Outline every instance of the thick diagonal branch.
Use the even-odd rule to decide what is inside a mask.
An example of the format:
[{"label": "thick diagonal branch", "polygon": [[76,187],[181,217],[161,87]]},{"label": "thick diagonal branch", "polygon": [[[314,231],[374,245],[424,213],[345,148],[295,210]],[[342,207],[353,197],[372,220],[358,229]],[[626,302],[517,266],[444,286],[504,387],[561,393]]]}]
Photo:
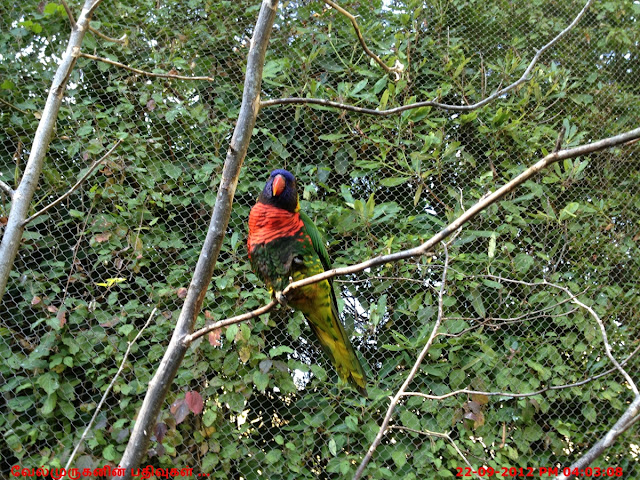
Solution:
[{"label": "thick diagonal branch", "polygon": [[49,146],[59,110],[63,99],[68,81],[76,63],[82,41],[88,29],[92,13],[101,0],[85,0],[83,8],[77,20],[73,25],[65,53],[61,56],[61,60],[53,80],[31,148],[29,158],[25,167],[22,178],[13,195],[11,209],[0,247],[0,301],[4,294],[10,273],[21,242],[24,228],[24,221],[28,213],[33,196],[37,187],[45,156]]},{"label": "thick diagonal branch", "polygon": [[263,0],[249,49],[242,102],[238,118],[227,154],[210,224],[204,244],[196,265],[192,280],[169,345],[154,376],[150,382],[127,446],[120,463],[126,472],[123,478],[132,479],[132,470],[138,467],[147,450],[156,420],[174,378],[181,364],[188,347],[183,341],[184,336],[191,333],[211,279],[229,221],[233,199],[243,161],[246,154],[258,111],[265,55],[276,14],[278,0]]},{"label": "thick diagonal branch", "polygon": [[[640,127],[621,134],[584,145],[551,153],[523,172],[494,192],[484,197],[438,233],[422,244],[413,248],[373,258],[354,265],[332,269],[324,272],[289,284],[283,292],[285,296],[295,289],[333,277],[355,273],[384,264],[419,256],[427,254],[433,251],[437,244],[448,237],[491,205],[501,199],[507,194],[538,173],[558,161],[577,157],[627,143],[640,138]],[[278,302],[272,301],[270,303],[253,311],[214,323],[195,332],[186,334],[182,341],[187,345],[197,338],[209,332],[219,328],[251,319],[266,313],[276,306]]]}]

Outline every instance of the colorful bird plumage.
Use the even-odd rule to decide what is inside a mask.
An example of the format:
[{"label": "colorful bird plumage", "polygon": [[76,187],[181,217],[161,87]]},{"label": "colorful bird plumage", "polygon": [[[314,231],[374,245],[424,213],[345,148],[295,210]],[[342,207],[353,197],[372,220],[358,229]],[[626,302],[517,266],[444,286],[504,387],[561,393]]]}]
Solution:
[{"label": "colorful bird plumage", "polygon": [[[248,252],[252,269],[264,282],[273,295],[282,291],[290,283],[320,273],[330,268],[330,260],[320,233],[309,217],[300,210],[295,177],[288,170],[278,169],[273,171],[249,216]],[[336,297],[331,280],[324,280],[295,290],[287,295],[287,304],[303,313],[322,348],[336,369],[339,376],[366,396],[366,378],[362,367],[340,321]]]}]

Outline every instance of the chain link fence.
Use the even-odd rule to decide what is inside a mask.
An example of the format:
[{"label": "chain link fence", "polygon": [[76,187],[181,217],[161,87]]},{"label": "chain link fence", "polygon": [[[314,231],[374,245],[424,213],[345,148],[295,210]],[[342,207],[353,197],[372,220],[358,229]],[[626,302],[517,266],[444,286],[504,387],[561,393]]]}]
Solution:
[{"label": "chain link fence", "polygon": [[[444,250],[335,278],[343,320],[368,376],[368,399],[336,383],[336,376],[301,314],[282,307],[251,321],[212,331],[193,343],[170,389],[142,465],[186,469],[216,478],[351,478],[377,434],[392,395],[398,391],[428,339],[442,307],[441,326],[411,382],[365,472],[368,478],[444,478],[470,474],[512,476],[567,467],[605,435],[635,397],[631,386],[607,356],[599,319],[605,327],[613,355],[634,380],[638,371],[639,179],[638,146],[633,143],[556,163],[478,215],[449,241],[446,271]],[[167,347],[207,231],[226,152],[240,106],[248,47],[260,5],[252,1],[104,1],[96,11],[70,79],[29,216],[68,192],[95,161],[116,146],[71,194],[27,223],[0,310],[2,478],[21,468],[63,467],[101,402],[100,409],[71,463],[81,470],[118,465],[148,384]],[[271,296],[250,269],[246,252],[247,216],[272,168],[288,168],[298,179],[301,206],[323,232],[334,267],[417,246],[556,147],[570,148],[636,128],[640,117],[638,1],[596,1],[575,26],[540,56],[527,80],[479,108],[458,109],[424,106],[382,116],[299,99],[315,99],[380,111],[429,100],[455,106],[471,106],[519,80],[539,50],[573,22],[585,1],[343,1],[373,58],[362,46],[350,17],[322,2],[291,1],[280,3],[263,74],[262,101],[298,97],[290,103],[271,102],[261,109],[238,184],[228,230],[196,328],[266,305]],[[0,181],[0,228],[5,225],[57,65],[69,37],[69,22],[62,3],[0,1]],[[591,475],[638,478],[639,429],[631,427],[591,465]]]}]

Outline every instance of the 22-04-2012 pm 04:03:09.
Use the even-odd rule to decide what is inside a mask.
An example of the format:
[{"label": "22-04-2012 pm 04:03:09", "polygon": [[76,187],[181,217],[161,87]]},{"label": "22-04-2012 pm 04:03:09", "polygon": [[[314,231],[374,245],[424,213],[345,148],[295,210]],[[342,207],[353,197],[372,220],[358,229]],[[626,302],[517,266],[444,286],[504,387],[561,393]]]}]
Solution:
[{"label": "22-04-2012 pm 04:03:09", "polygon": [[566,476],[574,475],[577,478],[592,478],[623,477],[623,470],[621,467],[608,467],[604,468],[596,467],[575,468],[547,467],[503,467],[498,469],[491,467],[481,467],[476,470],[469,467],[457,467],[456,477],[472,477],[472,476],[504,478],[534,478],[553,477],[562,474]]}]

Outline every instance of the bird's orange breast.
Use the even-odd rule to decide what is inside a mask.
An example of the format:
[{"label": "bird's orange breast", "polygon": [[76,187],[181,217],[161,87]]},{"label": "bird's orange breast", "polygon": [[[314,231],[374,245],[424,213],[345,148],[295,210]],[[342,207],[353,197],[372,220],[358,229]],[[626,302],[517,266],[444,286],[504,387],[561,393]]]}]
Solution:
[{"label": "bird's orange breast", "polygon": [[269,243],[269,242],[278,238],[293,236],[297,234],[304,225],[298,212],[292,212],[262,203],[258,203],[250,210],[249,221],[248,249],[250,254],[256,245]]}]

